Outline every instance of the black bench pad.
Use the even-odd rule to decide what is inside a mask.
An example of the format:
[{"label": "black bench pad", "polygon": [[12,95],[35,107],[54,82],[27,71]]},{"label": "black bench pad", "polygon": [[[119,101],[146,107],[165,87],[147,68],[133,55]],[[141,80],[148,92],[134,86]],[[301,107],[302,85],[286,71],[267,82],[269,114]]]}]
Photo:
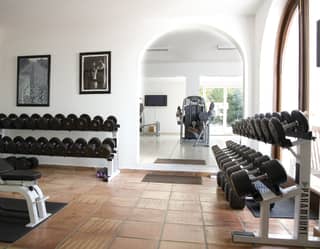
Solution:
[{"label": "black bench pad", "polygon": [[32,181],[41,178],[41,173],[36,171],[28,170],[15,170],[1,174],[0,175],[1,179],[3,180],[22,181]]},{"label": "black bench pad", "polygon": [[0,174],[2,174],[8,172],[15,170],[14,169],[11,165],[4,160],[2,159],[0,159]]}]

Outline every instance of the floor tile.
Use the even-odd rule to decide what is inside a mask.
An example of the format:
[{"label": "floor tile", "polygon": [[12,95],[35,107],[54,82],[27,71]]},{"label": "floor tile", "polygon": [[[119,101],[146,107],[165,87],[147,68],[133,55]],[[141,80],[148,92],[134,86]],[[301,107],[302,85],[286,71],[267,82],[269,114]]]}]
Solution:
[{"label": "floor tile", "polygon": [[167,209],[168,201],[168,200],[157,199],[153,199],[141,198],[138,203],[137,206],[139,208],[143,208],[158,209],[163,210]]},{"label": "floor tile", "polygon": [[118,220],[123,220],[127,219],[132,212],[132,208],[128,207],[122,207],[112,206],[105,204],[93,214],[93,216],[98,217],[113,219]]},{"label": "floor tile", "polygon": [[116,234],[120,225],[122,221],[118,220],[105,219],[103,218],[93,217],[89,219],[89,220],[79,227],[78,231],[84,233],[100,234],[103,235],[112,236]]},{"label": "floor tile", "polygon": [[201,226],[187,225],[169,224],[165,224],[164,230],[163,233],[162,240],[177,241],[187,242],[204,243],[204,236],[203,227]]},{"label": "floor tile", "polygon": [[36,249],[54,249],[58,244],[60,242],[66,238],[70,233],[69,231],[47,228],[42,229],[38,228],[36,228],[26,235],[14,243],[14,246],[25,248]]},{"label": "floor tile", "polygon": [[138,198],[134,197],[112,197],[108,199],[105,204],[115,206],[130,207],[134,207],[136,204],[138,200]]},{"label": "floor tile", "polygon": [[195,225],[203,225],[202,216],[200,212],[194,212],[176,211],[168,211],[166,219],[166,223],[186,224]]},{"label": "floor tile", "polygon": [[98,235],[83,233],[76,233],[69,237],[58,246],[57,249],[106,249],[110,245],[112,241],[112,237],[111,237],[104,235]]},{"label": "floor tile", "polygon": [[110,248],[111,249],[130,249],[128,248],[137,249],[157,249],[158,241],[141,239],[129,238],[125,238],[117,237],[113,242]]},{"label": "floor tile", "polygon": [[154,223],[140,222],[127,221],[121,225],[120,230],[117,236],[126,237],[140,238],[147,239],[158,240],[160,237],[161,232],[162,224],[158,223]]},{"label": "floor tile", "polygon": [[161,241],[160,245],[160,249],[206,249],[206,246],[203,244],[189,243],[177,242],[165,241]]},{"label": "floor tile", "polygon": [[171,191],[172,187],[172,184],[158,183],[150,183],[146,186],[145,190],[152,191]]},{"label": "floor tile", "polygon": [[[205,229],[207,241],[210,244],[214,244],[222,246],[230,246],[235,245],[232,241],[232,238],[231,233],[233,230],[229,228],[220,227],[210,226],[206,226]],[[246,247],[248,246],[247,244],[237,243],[236,246],[242,247],[242,246]]]},{"label": "floor tile", "polygon": [[170,210],[185,211],[201,212],[200,202],[188,201],[177,201],[171,200],[169,201],[169,205],[168,209]]},{"label": "floor tile", "polygon": [[170,199],[172,200],[185,201],[199,201],[199,195],[194,193],[190,193],[176,192],[172,192]]},{"label": "floor tile", "polygon": [[159,199],[163,199],[168,200],[170,196],[170,192],[158,191],[144,191],[142,195],[142,198]]},{"label": "floor tile", "polygon": [[132,221],[136,221],[155,222],[161,223],[164,221],[165,215],[165,211],[163,210],[151,209],[147,209],[135,208],[132,213],[128,218],[128,220]]}]

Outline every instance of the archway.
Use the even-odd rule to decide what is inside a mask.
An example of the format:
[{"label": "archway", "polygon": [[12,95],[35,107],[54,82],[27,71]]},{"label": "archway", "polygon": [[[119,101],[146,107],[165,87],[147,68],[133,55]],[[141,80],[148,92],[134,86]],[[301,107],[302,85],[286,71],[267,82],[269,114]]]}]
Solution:
[{"label": "archway", "polygon": [[[243,54],[237,43],[229,36],[223,32],[215,29],[201,26],[202,27],[186,27],[169,31],[150,42],[141,56],[141,81],[140,102],[144,104],[143,112],[140,119],[141,123],[140,164],[153,165],[154,160],[158,158],[169,158],[188,159],[197,157],[206,160],[206,166],[213,165],[210,149],[202,147],[184,146],[179,136],[180,128],[176,121],[175,116],[177,106],[182,104],[183,100],[186,96],[200,96],[204,98],[207,105],[211,102],[215,102],[215,118],[210,127],[211,135],[231,135],[231,124],[234,120],[243,116],[244,110],[244,85],[245,74]],[[151,95],[155,95],[159,99],[167,99],[162,103],[145,103]],[[160,123],[160,137],[157,131],[157,123]],[[223,140],[222,136],[219,141]]]}]

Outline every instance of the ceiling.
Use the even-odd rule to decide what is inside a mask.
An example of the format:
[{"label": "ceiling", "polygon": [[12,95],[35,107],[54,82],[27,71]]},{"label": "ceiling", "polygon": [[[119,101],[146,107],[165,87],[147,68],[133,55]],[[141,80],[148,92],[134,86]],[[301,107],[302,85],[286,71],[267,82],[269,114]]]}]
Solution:
[{"label": "ceiling", "polygon": [[[161,37],[153,43],[145,53],[144,59],[144,63],[178,62],[220,62],[238,62],[242,61],[239,51],[233,43],[223,35],[217,33],[211,33],[195,29],[191,29],[187,30],[182,30],[169,33]],[[219,47],[223,49],[218,49]]]}]

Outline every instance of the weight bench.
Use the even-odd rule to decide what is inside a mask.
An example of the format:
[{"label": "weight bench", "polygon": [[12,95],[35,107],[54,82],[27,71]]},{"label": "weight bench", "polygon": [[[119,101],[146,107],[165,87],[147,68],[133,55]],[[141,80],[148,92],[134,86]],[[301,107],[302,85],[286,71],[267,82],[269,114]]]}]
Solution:
[{"label": "weight bench", "polygon": [[49,217],[52,214],[47,213],[46,209],[45,202],[48,198],[44,196],[41,190],[37,184],[37,180],[41,178],[41,173],[36,171],[28,170],[15,170],[12,166],[2,159],[0,159],[0,192],[14,192],[19,193],[26,199],[27,205],[30,221],[25,227],[33,227],[37,225]]}]

